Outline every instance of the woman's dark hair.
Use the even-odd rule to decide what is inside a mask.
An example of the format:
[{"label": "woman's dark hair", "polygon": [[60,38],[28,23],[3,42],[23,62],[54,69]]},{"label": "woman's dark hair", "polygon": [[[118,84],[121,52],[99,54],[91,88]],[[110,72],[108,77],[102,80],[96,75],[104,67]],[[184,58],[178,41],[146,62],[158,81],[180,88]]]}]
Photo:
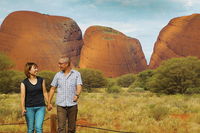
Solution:
[{"label": "woman's dark hair", "polygon": [[30,76],[29,70],[30,71],[32,67],[33,66],[38,67],[38,66],[36,63],[32,62],[27,62],[24,69],[24,72],[27,78],[31,77]]}]

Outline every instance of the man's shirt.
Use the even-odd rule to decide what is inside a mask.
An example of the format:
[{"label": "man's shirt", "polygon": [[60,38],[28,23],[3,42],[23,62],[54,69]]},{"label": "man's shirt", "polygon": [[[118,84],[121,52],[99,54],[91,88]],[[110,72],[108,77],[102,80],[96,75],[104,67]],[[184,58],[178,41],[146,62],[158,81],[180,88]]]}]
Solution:
[{"label": "man's shirt", "polygon": [[57,105],[65,107],[68,106],[72,106],[77,105],[77,102],[74,102],[73,99],[76,94],[77,85],[82,85],[82,81],[80,73],[78,71],[71,69],[71,70],[66,76],[63,71],[58,72],[54,77],[53,82],[52,80],[51,86],[57,87],[57,91],[56,102]]}]

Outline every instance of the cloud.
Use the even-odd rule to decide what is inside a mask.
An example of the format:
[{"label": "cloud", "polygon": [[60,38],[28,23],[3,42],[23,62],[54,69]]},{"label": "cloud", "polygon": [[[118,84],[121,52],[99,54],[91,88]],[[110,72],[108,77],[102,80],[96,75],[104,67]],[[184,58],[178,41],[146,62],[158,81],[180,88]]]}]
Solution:
[{"label": "cloud", "polygon": [[177,3],[177,8],[181,8],[182,10],[182,14],[187,15],[194,13],[199,13],[200,11],[200,7],[199,9],[200,5],[200,0],[171,0],[169,1]]},{"label": "cloud", "polygon": [[189,7],[200,5],[200,1],[198,0],[170,0],[173,2],[178,2],[183,4],[184,6]]},{"label": "cloud", "polygon": [[99,6],[104,5],[108,5],[106,4],[112,3],[113,6],[125,7],[123,9],[127,11],[129,9],[133,11],[141,10],[141,13],[152,14],[157,14],[165,12],[173,14],[175,12],[183,12],[186,10],[197,8],[199,9],[200,4],[200,0],[90,0],[92,1]]}]

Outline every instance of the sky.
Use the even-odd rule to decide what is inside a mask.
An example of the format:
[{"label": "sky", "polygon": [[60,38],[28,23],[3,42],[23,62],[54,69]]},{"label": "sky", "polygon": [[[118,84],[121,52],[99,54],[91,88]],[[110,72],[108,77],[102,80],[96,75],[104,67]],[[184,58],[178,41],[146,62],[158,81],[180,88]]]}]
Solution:
[{"label": "sky", "polygon": [[153,51],[154,44],[160,32],[164,26],[166,26],[171,19],[177,17],[189,15],[200,12],[200,0],[0,0],[0,25],[7,15],[12,12],[22,10],[34,11],[45,14],[61,16],[69,17],[76,21],[81,29],[83,34],[89,26],[98,25],[110,27],[121,32],[130,37],[137,38],[140,42],[144,53],[148,63],[149,63],[151,55]]}]

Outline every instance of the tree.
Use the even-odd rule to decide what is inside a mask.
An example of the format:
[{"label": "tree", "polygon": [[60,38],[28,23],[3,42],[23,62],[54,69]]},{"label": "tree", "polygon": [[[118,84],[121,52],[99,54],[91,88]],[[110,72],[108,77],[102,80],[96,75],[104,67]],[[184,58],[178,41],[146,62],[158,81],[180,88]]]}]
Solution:
[{"label": "tree", "polygon": [[20,91],[20,84],[25,77],[25,75],[21,72],[16,71],[12,70],[7,70],[3,71],[0,71],[0,93],[6,93],[4,94],[11,93],[19,93]]},{"label": "tree", "polygon": [[145,90],[149,90],[148,83],[149,79],[153,76],[154,72],[154,70],[147,69],[149,70],[145,70],[137,74],[135,82],[131,85],[131,89],[133,89],[137,87],[142,88]]},{"label": "tree", "polygon": [[0,71],[5,70],[7,70],[13,67],[14,65],[14,64],[9,57],[2,53],[0,53]]},{"label": "tree", "polygon": [[200,61],[198,58],[194,57],[188,57],[184,58],[173,58],[165,61],[155,70],[155,74],[153,76],[150,80],[148,84],[151,88],[152,91],[157,92],[165,93],[170,94],[180,93],[182,94],[186,92],[188,88],[193,88],[200,87]]},{"label": "tree", "polygon": [[82,79],[83,83],[83,88],[88,91],[90,91],[88,92],[92,91],[92,88],[98,88],[105,87],[107,82],[101,71],[93,69],[89,69],[89,68],[84,69],[82,68],[83,69],[78,69],[78,70],[81,74]]},{"label": "tree", "polygon": [[42,71],[38,73],[38,76],[40,76],[45,79],[45,80],[47,91],[49,91],[51,87],[51,83],[54,77],[54,75],[57,73],[50,71]]},{"label": "tree", "polygon": [[8,70],[14,66],[14,64],[9,57],[2,53],[0,53],[0,78],[1,76],[0,81],[0,93],[5,93],[16,92],[20,92],[19,85],[20,87],[20,83],[22,80],[24,75],[23,74],[23,73],[16,71],[10,70]]},{"label": "tree", "polygon": [[127,74],[123,75],[117,78],[117,85],[121,86],[122,87],[128,87],[135,81],[136,77],[134,74]]}]

